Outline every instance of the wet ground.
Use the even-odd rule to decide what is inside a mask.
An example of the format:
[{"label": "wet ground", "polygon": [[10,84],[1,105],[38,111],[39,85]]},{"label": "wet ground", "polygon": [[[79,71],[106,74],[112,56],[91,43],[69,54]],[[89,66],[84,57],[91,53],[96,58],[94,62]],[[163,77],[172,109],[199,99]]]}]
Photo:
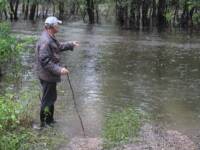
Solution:
[{"label": "wet ground", "polygon": [[[154,123],[167,129],[179,132],[184,135],[186,135],[193,141],[198,144],[200,140],[200,80],[200,72],[199,68],[200,60],[200,37],[199,33],[195,33],[191,34],[179,31],[158,33],[157,31],[145,32],[126,31],[110,25],[106,25],[88,26],[77,22],[62,25],[58,37],[61,41],[77,40],[80,41],[81,46],[72,52],[69,51],[62,54],[62,60],[63,64],[67,65],[70,71],[70,76],[79,108],[85,128],[86,133],[88,137],[100,137],[105,115],[110,112],[128,107],[133,107],[141,111],[150,115]],[[56,106],[56,118],[60,124],[56,126],[70,138],[76,137],[82,135],[80,124],[74,109],[70,88],[64,76],[62,81],[58,86],[58,91],[59,97]],[[37,37],[42,29],[41,23],[33,24],[29,22],[17,22],[13,24],[13,32],[20,36],[26,36],[33,35]],[[28,75],[24,73],[24,87],[28,87],[28,80],[37,80],[33,72],[34,55],[30,54],[25,57],[25,63],[29,70]]]}]

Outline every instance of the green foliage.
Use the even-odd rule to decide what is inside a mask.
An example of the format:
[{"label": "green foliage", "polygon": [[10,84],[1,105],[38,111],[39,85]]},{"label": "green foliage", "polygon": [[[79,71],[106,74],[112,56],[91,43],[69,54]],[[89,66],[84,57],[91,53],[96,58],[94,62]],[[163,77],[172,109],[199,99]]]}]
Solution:
[{"label": "green foliage", "polygon": [[6,0],[0,0],[0,11],[5,9],[8,1]]},{"label": "green foliage", "polygon": [[32,38],[17,39],[17,38],[10,34],[11,29],[10,24],[6,22],[2,22],[4,23],[0,23],[0,62],[1,64],[7,61],[12,58],[17,56],[22,52],[24,51],[26,46],[31,43],[33,43],[34,39]]},{"label": "green foliage", "polygon": [[[52,149],[56,149],[57,144],[62,142],[66,142],[66,140],[62,134],[57,131],[53,129],[47,129],[39,132],[35,131],[34,131],[29,127],[31,127],[34,114],[34,108],[36,100],[38,100],[38,90],[36,86],[37,85],[31,83],[31,87],[32,91],[31,93],[30,90],[26,89],[23,90],[18,93],[14,94],[7,94],[3,96],[0,97],[0,150],[31,150],[29,149],[37,150]],[[11,92],[6,92],[9,93]]]},{"label": "green foliage", "polygon": [[192,17],[192,19],[195,25],[196,24],[200,24],[200,14],[198,13],[194,13]]},{"label": "green foliage", "polygon": [[[29,50],[31,49],[26,47],[31,44],[35,41],[35,39],[31,37],[21,38],[17,38],[13,35],[11,33],[11,28],[10,24],[6,22],[2,22],[1,24],[0,22],[0,70],[7,72],[5,71],[10,69],[8,69],[9,67],[12,72],[13,70],[13,76],[14,74],[16,78],[18,76],[21,69],[22,69],[21,64],[21,57],[25,51]],[[7,69],[4,69],[5,68]]]},{"label": "green foliage", "polygon": [[109,148],[119,145],[117,144],[122,144],[127,142],[133,138],[135,136],[136,136],[139,130],[141,122],[140,121],[140,114],[136,111],[132,109],[127,109],[120,112],[115,112],[108,116],[107,117],[105,124],[105,126],[103,130],[104,146],[105,149],[111,149]]},{"label": "green foliage", "polygon": [[190,0],[187,2],[189,11],[193,10],[191,9],[196,9],[198,10],[194,12],[192,18],[193,23],[197,25],[200,24],[200,12],[199,14],[200,6],[200,1],[198,0]]},{"label": "green foliage", "polygon": [[7,22],[1,22],[0,25],[0,37],[2,38],[8,36],[9,33],[10,35],[10,32],[11,28],[9,23]]},{"label": "green foliage", "polygon": [[169,10],[167,12],[166,10],[165,17],[167,22],[170,23],[172,21],[173,17],[173,12]]},{"label": "green foliage", "polygon": [[200,1],[198,0],[189,0],[187,3],[189,7],[189,11],[190,10],[195,7],[198,8],[200,7]]},{"label": "green foliage", "polygon": [[21,129],[24,129],[20,126],[21,124],[22,115],[24,111],[24,108],[22,104],[17,99],[17,95],[7,94],[5,96],[1,96],[0,99],[0,135],[1,133],[0,140],[0,148],[1,150],[5,150],[22,149],[22,146],[24,150],[25,149],[27,140],[29,139],[29,135],[26,133],[22,132],[23,130]]},{"label": "green foliage", "polygon": [[14,150],[23,149],[28,149],[28,145],[24,144],[25,142],[26,144],[28,137],[29,139],[29,135],[20,131],[19,133],[15,134],[8,132],[3,134],[0,140],[0,149],[3,150],[12,150],[16,149]]},{"label": "green foliage", "polygon": [[8,130],[8,129],[10,130],[15,128],[19,123],[19,116],[21,108],[22,108],[20,104],[13,99],[14,98],[13,95],[8,95],[4,97],[0,97],[0,131],[4,130]]},{"label": "green foliage", "polygon": [[53,150],[58,149],[57,146],[57,144],[62,142],[63,143],[67,141],[62,134],[53,129],[47,129],[39,132],[33,131],[30,129],[21,128],[16,132],[4,132],[0,137],[0,149],[3,150]]}]

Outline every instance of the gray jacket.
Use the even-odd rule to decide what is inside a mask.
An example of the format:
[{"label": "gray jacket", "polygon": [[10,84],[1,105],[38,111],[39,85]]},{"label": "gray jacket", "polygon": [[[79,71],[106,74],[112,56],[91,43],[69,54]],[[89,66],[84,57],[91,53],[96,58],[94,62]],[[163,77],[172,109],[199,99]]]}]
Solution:
[{"label": "gray jacket", "polygon": [[59,53],[66,50],[73,50],[74,46],[72,43],[68,43],[62,44],[58,42],[54,36],[50,36],[47,31],[44,31],[41,36],[37,44],[36,51],[36,57],[37,71],[39,78],[45,81],[52,82],[60,82],[61,78],[60,80],[61,73],[60,58]]}]

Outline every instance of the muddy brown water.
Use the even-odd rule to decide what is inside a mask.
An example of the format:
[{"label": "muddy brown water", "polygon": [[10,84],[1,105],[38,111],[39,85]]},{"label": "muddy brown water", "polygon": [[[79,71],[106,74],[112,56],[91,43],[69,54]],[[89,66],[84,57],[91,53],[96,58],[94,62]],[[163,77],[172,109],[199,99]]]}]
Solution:
[{"label": "muddy brown water", "polygon": [[[70,71],[70,77],[74,88],[79,110],[82,116],[87,136],[92,137],[96,137],[100,136],[106,114],[110,112],[128,107],[133,107],[150,115],[155,123],[165,127],[170,130],[176,130],[188,136],[197,143],[200,141],[200,37],[200,33],[195,33],[191,34],[179,31],[158,33],[157,31],[145,32],[127,31],[119,29],[111,25],[102,25],[90,26],[78,22],[74,23],[65,23],[60,28],[60,33],[56,36],[62,41],[66,41],[75,40],[80,41],[81,46],[72,52],[66,52],[62,53],[62,60],[63,64],[67,65]],[[56,105],[56,117],[59,123],[57,126],[71,138],[82,134],[79,121],[74,110],[71,92],[64,76],[62,81],[58,86],[58,92],[59,96]],[[42,29],[42,23],[18,22],[12,23],[13,33],[22,36],[33,35],[37,37]],[[29,74],[24,74],[24,83],[23,87],[29,88],[28,79],[36,80],[32,67],[29,67]],[[33,53],[27,54],[24,64],[33,66]]]}]

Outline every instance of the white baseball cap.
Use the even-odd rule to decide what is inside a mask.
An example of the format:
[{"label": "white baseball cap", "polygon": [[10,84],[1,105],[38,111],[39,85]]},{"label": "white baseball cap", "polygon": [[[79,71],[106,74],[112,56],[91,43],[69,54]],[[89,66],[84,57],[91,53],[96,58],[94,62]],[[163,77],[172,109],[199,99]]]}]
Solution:
[{"label": "white baseball cap", "polygon": [[56,26],[54,25],[62,24],[62,21],[53,16],[49,16],[51,17],[47,17],[45,21],[45,25]]}]

